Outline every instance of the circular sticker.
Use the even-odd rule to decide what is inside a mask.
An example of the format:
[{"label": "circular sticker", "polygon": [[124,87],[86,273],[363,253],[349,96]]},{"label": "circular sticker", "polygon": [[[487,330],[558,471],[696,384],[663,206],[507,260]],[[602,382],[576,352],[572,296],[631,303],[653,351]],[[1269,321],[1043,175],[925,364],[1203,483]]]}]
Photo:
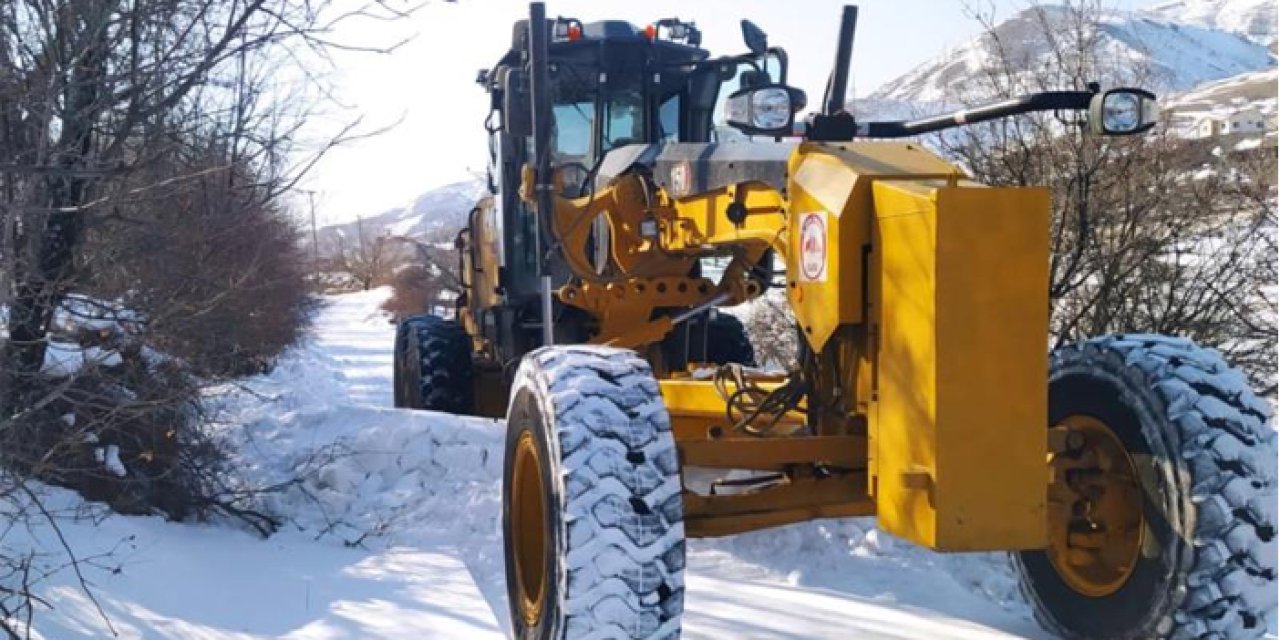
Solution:
[{"label": "circular sticker", "polygon": [[805,214],[801,223],[800,244],[800,265],[803,278],[812,281],[825,280],[825,271],[827,260],[827,236],[825,216],[821,213]]}]

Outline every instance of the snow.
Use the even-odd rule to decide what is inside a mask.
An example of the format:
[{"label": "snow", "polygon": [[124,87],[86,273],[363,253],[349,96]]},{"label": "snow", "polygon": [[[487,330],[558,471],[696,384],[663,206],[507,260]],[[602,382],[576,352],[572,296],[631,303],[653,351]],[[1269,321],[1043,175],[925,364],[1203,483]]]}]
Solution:
[{"label": "snow", "polygon": [[110,473],[118,477],[125,477],[127,474],[127,470],[119,456],[119,447],[115,444],[104,447],[98,447],[94,449],[94,454],[96,461],[100,464]]},{"label": "snow", "polygon": [[1277,40],[1277,11],[1276,0],[1173,0],[1150,7],[1143,12],[1161,18],[1238,34],[1262,45],[1269,45]]},{"label": "snow", "polygon": [[[508,628],[501,540],[501,421],[390,409],[392,326],[377,308],[390,292],[385,289],[331,297],[310,342],[295,350],[273,373],[248,382],[250,392],[216,389],[209,398],[226,433],[241,445],[236,464],[258,484],[286,483],[265,505],[286,519],[283,530],[265,541],[224,524],[173,524],[156,519],[102,514],[58,520],[65,536],[82,557],[113,552],[81,567],[120,638],[177,639],[499,638]],[[1003,554],[938,555],[877,531],[873,520],[862,518],[810,522],[731,538],[689,541],[684,638],[727,638],[1049,638],[1033,622]],[[37,587],[52,609],[41,607],[36,619],[38,637],[60,640],[107,637],[111,633],[70,572],[62,569]],[[6,549],[39,548],[56,567],[57,545],[47,526],[36,526],[28,537],[4,539]],[[45,489],[52,505],[83,511],[83,504],[65,491]]]},{"label": "snow", "polygon": [[[166,523],[158,518],[97,515],[59,523],[63,533],[83,557],[109,553],[82,567],[110,624],[110,628],[67,569],[40,585],[39,594],[53,610],[37,614],[34,637],[46,640],[116,637],[124,639],[189,640],[285,638],[300,640],[379,638],[408,640],[422,638],[502,638],[502,633],[464,566],[451,549],[394,547],[370,551],[317,543],[305,532],[284,532],[264,541],[245,533],[218,527]],[[47,554],[58,555],[57,537],[47,524],[36,526],[22,542]],[[45,502],[68,510],[79,500],[64,491],[46,490]]]},{"label": "snow", "polygon": [[122,361],[120,354],[116,352],[95,347],[84,347],[74,344],[54,341],[50,343],[46,349],[41,372],[49,376],[68,376],[74,374],[86,365],[92,365],[108,367],[121,365]]}]

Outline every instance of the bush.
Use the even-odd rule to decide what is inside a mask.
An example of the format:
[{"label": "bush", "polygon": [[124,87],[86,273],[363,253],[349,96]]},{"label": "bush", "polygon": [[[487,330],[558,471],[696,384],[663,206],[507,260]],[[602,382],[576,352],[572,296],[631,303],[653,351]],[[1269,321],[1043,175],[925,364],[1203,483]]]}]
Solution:
[{"label": "bush", "polygon": [[197,175],[147,199],[121,207],[120,216],[104,219],[90,230],[84,258],[89,269],[88,288],[96,298],[114,301],[145,319],[144,343],[184,362],[192,373],[211,379],[267,372],[279,354],[299,339],[317,302],[309,293],[306,252],[301,248],[298,231],[277,205],[250,182],[244,173],[225,168],[204,169],[197,164],[186,171]]}]

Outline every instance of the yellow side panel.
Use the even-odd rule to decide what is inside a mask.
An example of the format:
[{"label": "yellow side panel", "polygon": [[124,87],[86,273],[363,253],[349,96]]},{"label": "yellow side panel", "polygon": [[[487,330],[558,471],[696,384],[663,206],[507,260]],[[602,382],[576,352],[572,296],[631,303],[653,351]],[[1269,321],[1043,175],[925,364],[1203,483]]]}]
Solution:
[{"label": "yellow side panel", "polygon": [[864,322],[864,250],[869,246],[872,226],[871,185],[875,180],[884,179],[961,177],[959,170],[914,143],[859,141],[839,144],[807,142],[800,145],[790,160],[788,243],[786,252],[789,300],[809,344],[816,351],[821,350],[838,326]]},{"label": "yellow side panel", "polygon": [[882,528],[931,548],[957,551],[1033,548],[1045,545],[1048,283],[1048,191],[941,185],[924,181],[877,182],[873,185],[876,220],[876,245],[880,260],[878,386],[870,424],[877,474],[875,489]]},{"label": "yellow side panel", "polygon": [[788,290],[791,305],[810,345],[819,350],[840,324],[862,322],[861,262],[863,247],[870,242],[868,221],[854,214],[844,215],[847,210],[866,209],[864,201],[869,199],[868,181],[834,155],[811,153],[798,164],[791,194],[791,226],[787,256]]}]

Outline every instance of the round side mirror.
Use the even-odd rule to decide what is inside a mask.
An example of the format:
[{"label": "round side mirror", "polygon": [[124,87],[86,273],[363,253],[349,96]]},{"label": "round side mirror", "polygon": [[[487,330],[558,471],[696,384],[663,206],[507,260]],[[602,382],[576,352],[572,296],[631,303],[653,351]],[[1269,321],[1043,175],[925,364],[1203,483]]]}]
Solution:
[{"label": "round side mirror", "polygon": [[1116,88],[1097,94],[1091,99],[1089,111],[1089,126],[1093,133],[1112,136],[1137,134],[1152,128],[1158,119],[1159,107],[1154,94],[1145,90],[1133,88]]}]

